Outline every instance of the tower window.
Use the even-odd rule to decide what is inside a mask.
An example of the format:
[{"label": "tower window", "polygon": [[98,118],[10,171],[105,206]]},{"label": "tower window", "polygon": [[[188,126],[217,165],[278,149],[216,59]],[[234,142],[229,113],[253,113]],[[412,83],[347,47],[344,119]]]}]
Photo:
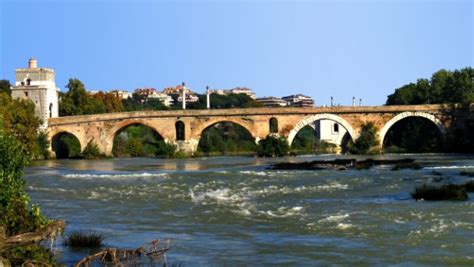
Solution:
[{"label": "tower window", "polygon": [[26,90],[24,93],[25,98],[26,97],[28,97],[28,92]]},{"label": "tower window", "polygon": [[336,122],[333,126],[333,132],[335,133],[339,133],[339,126]]},{"label": "tower window", "polygon": [[53,103],[50,103],[49,108],[49,117],[52,118],[52,113]]}]

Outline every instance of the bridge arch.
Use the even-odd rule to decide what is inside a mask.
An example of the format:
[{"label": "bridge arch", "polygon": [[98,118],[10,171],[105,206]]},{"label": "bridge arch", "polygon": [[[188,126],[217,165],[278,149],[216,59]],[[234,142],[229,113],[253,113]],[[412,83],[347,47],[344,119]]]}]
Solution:
[{"label": "bridge arch", "polygon": [[297,123],[289,133],[287,139],[290,146],[292,145],[293,141],[298,133],[301,129],[308,125],[310,125],[314,122],[320,120],[330,120],[338,123],[344,127],[347,131],[352,140],[356,140],[357,136],[353,128],[346,120],[339,116],[334,114],[324,113],[320,113],[322,114],[317,114],[305,117]]},{"label": "bridge arch", "polygon": [[[156,132],[159,135],[166,141],[168,141],[164,135],[153,125],[143,120],[139,120],[133,119],[131,120],[124,120],[120,121],[113,126],[113,127],[109,129],[109,131],[106,137],[104,137],[106,145],[105,150],[104,152],[108,155],[112,154],[114,140],[119,133],[123,130],[130,126],[135,125],[142,125],[150,128]],[[102,135],[101,138],[103,138]]]},{"label": "bridge arch", "polygon": [[212,119],[209,120],[204,123],[199,124],[199,127],[194,130],[195,135],[190,138],[195,138],[200,139],[201,136],[204,131],[208,128],[215,124],[219,123],[230,122],[238,125],[244,128],[251,134],[253,138],[256,138],[256,134],[254,131],[253,126],[250,122],[240,118],[228,117],[222,117],[218,118]]},{"label": "bridge arch", "polygon": [[411,117],[419,117],[427,119],[435,124],[438,129],[440,133],[442,138],[444,138],[445,137],[447,132],[446,128],[443,124],[435,115],[425,112],[417,112],[407,111],[399,114],[395,116],[386,123],[380,131],[379,134],[379,138],[381,145],[383,145],[385,137],[388,132],[393,125],[399,121],[406,118]]},{"label": "bridge arch", "polygon": [[[51,151],[55,152],[55,157],[59,159],[60,158],[79,157],[86,145],[81,137],[71,131],[65,130],[59,130],[50,134],[51,146],[50,145]],[[78,142],[72,144],[69,142],[63,143],[62,138],[64,136],[71,136]],[[73,148],[77,148],[77,151],[73,151],[75,155],[71,155],[71,149],[76,150]],[[74,141],[71,138],[70,141]],[[78,147],[74,145],[78,144]],[[73,147],[70,146],[73,145]]]}]

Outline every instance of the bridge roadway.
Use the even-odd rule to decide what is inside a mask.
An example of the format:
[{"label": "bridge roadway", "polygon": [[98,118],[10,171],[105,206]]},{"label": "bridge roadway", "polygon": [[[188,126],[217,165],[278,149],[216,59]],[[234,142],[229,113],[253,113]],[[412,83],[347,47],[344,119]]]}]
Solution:
[{"label": "bridge roadway", "polygon": [[[189,153],[196,151],[202,132],[207,128],[219,122],[230,122],[238,124],[247,129],[257,142],[270,134],[277,134],[287,138],[290,145],[298,132],[302,128],[319,120],[331,120],[345,128],[350,138],[354,141],[359,135],[361,126],[367,122],[373,122],[378,130],[379,137],[382,144],[387,131],[397,122],[408,117],[423,117],[436,125],[441,135],[445,136],[455,117],[461,115],[453,115],[453,106],[441,105],[406,105],[402,106],[373,106],[351,107],[326,107],[304,108],[295,107],[279,108],[250,108],[228,109],[193,110],[143,111],[60,117],[48,119],[48,128],[50,140],[65,132],[72,134],[78,138],[82,149],[91,141],[95,142],[101,151],[111,155],[114,137],[121,129],[134,124],[141,124],[152,128],[168,142],[176,144],[179,149]],[[278,123],[277,132],[270,133],[270,118]]]}]

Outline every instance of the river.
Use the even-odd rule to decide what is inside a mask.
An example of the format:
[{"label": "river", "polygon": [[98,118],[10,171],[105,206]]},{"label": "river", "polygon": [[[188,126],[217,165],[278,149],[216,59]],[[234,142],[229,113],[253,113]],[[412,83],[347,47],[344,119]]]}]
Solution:
[{"label": "river", "polygon": [[[38,203],[48,217],[67,220],[66,233],[77,230],[90,230],[106,234],[106,246],[135,248],[155,239],[172,239],[172,249],[167,255],[168,263],[180,263],[185,266],[229,266],[268,265],[300,266],[315,265],[455,265],[474,264],[474,194],[470,193],[470,200],[465,202],[443,201],[439,202],[415,201],[409,197],[415,186],[425,184],[460,183],[472,178],[458,175],[462,171],[474,171],[474,157],[455,155],[412,155],[424,168],[420,170],[391,171],[389,166],[379,166],[369,170],[325,171],[279,171],[265,169],[272,163],[282,161],[298,161],[336,158],[332,155],[325,156],[267,159],[247,157],[223,157],[188,159],[161,159],[139,158],[91,161],[83,160],[62,160],[38,161],[26,169],[27,187],[33,202]],[[60,238],[54,250],[58,261],[69,266],[85,256],[85,251],[72,250],[62,246]],[[396,155],[375,158],[401,158],[406,156]],[[433,175],[433,171],[441,172],[443,176]]]}]

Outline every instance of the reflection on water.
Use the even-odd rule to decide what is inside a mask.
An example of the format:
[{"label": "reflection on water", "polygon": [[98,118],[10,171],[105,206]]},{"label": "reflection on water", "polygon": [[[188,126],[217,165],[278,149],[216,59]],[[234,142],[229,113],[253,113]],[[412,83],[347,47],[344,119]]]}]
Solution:
[{"label": "reflection on water", "polygon": [[[182,262],[186,265],[324,265],[331,264],[354,265],[379,265],[400,264],[405,265],[474,264],[472,253],[474,249],[474,195],[468,202],[417,202],[411,199],[410,192],[418,185],[425,184],[460,183],[472,178],[458,175],[460,171],[474,171],[474,159],[467,156],[426,155],[415,157],[425,168],[421,170],[391,171],[389,166],[379,166],[370,170],[324,171],[285,171],[267,170],[270,163],[281,161],[299,161],[316,159],[311,157],[279,159],[267,159],[236,157],[225,157],[173,160],[169,159],[113,159],[97,161],[69,160],[36,162],[27,169],[28,188],[34,202],[38,202],[50,217],[67,219],[68,230],[87,229],[106,233],[108,246],[137,247],[154,239],[172,238],[175,243],[167,259],[171,262]],[[77,251],[71,251],[59,245],[57,249],[57,256],[61,262],[70,265],[85,255]],[[332,159],[336,156],[319,156],[317,159]],[[432,174],[433,170],[441,172],[442,176]],[[379,156],[384,159],[402,156]]]}]

